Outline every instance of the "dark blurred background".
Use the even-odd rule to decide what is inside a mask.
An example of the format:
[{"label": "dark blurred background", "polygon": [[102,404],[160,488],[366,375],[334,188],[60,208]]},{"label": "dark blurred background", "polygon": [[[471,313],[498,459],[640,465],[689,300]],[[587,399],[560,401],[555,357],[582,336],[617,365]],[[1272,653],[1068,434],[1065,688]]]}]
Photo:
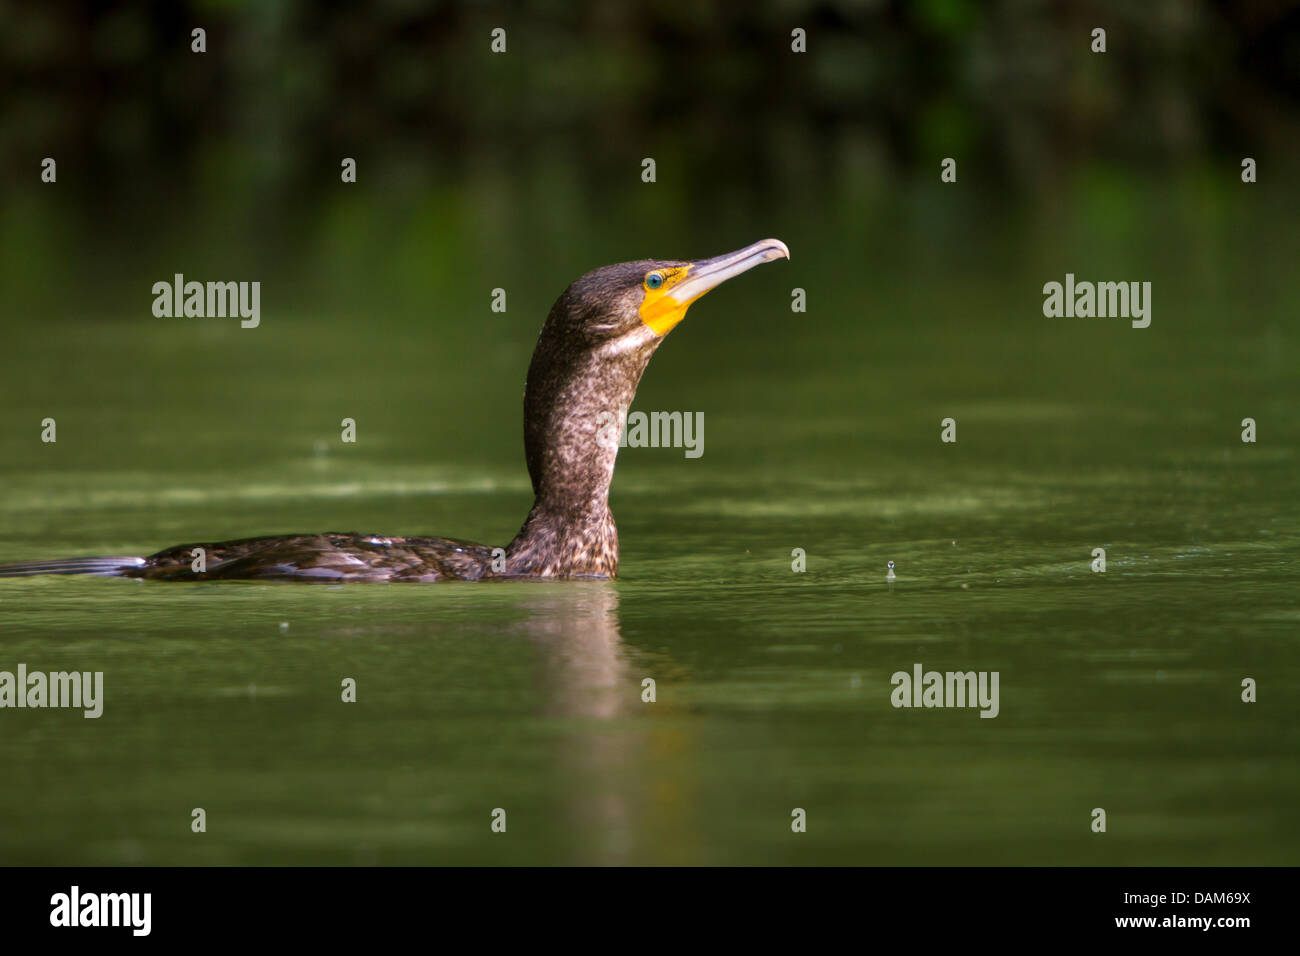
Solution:
[{"label": "dark blurred background", "polygon": [[[1264,185],[1294,178],[1300,99],[1300,7],[1285,0],[1109,2],[827,0],[823,2],[417,3],[200,2],[40,3],[0,2],[0,227],[5,249],[0,274],[9,303],[48,307],[50,286],[65,286],[69,259],[99,306],[114,305],[112,287],[159,251],[192,245],[196,264],[241,274],[275,259],[281,302],[318,303],[373,305],[376,281],[389,302],[429,295],[428,275],[416,266],[455,260],[455,272],[525,267],[560,276],[619,257],[704,255],[726,246],[739,219],[767,234],[783,221],[834,215],[873,222],[867,252],[886,255],[921,224],[931,241],[966,248],[1009,219],[1062,216],[1078,184],[1104,192],[1099,202],[1123,206],[1128,185],[1175,176],[1236,190],[1241,157],[1256,157]],[[904,210],[889,200],[919,183],[931,197],[943,156],[959,161],[959,216],[946,222],[933,197]],[[359,163],[359,183],[342,187],[338,163],[347,155]],[[57,191],[38,182],[44,156],[58,159]],[[658,183],[642,186],[639,161],[649,155],[658,162]],[[490,53],[490,30],[507,29],[508,53]],[[1106,28],[1108,52],[1090,53],[1090,30]],[[794,27],[807,30],[808,54],[790,52]],[[190,30],[207,30],[207,53],[191,53]]]}]

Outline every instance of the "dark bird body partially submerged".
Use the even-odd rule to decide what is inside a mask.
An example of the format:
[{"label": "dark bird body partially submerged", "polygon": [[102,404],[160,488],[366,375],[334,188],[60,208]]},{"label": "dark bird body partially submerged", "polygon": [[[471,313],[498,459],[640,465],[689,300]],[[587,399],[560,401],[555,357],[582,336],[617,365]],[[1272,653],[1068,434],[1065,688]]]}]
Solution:
[{"label": "dark bird body partially submerged", "polygon": [[[769,238],[727,255],[696,262],[638,261],[600,268],[574,281],[555,303],[540,334],[528,372],[524,405],[525,449],[535,500],[521,530],[504,550],[452,539],[330,533],[263,537],[175,546],[147,557],[77,558],[0,566],[0,577],[46,574],[95,574],[164,580],[286,579],[308,581],[473,581],[494,578],[602,578],[615,576],[619,562],[618,536],[607,501],[618,445],[598,440],[602,417],[629,407],[651,356],[693,301],[722,282],[762,263],[790,255],[782,242]],[[200,554],[204,570],[194,570]]]},{"label": "dark bird body partially submerged", "polygon": [[[349,580],[401,581],[478,580],[491,575],[492,547],[444,538],[389,537],[351,533],[324,533],[262,537],[210,544],[178,545],[144,559],[140,566],[122,571],[123,576],[167,580],[193,580],[197,577],[214,580],[287,578],[298,580],[344,581]],[[198,576],[193,569],[195,548],[204,548],[206,572]]]}]

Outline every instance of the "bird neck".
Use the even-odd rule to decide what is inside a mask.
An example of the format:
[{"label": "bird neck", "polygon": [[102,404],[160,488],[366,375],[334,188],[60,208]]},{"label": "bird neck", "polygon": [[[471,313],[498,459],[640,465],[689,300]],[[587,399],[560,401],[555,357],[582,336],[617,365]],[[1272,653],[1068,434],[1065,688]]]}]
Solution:
[{"label": "bird neck", "polygon": [[525,449],[535,500],[525,523],[507,551],[507,566],[511,574],[538,574],[547,576],[614,575],[618,564],[617,532],[608,502],[623,420],[653,349],[568,348],[543,334],[530,365],[524,400]]}]

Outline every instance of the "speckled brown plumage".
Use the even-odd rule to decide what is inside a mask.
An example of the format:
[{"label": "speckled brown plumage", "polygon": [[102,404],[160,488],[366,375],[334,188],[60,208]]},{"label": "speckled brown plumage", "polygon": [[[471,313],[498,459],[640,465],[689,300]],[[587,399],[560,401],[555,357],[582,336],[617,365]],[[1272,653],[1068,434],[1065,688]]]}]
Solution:
[{"label": "speckled brown plumage", "polygon": [[[504,550],[454,539],[337,533],[273,536],[176,546],[144,558],[81,558],[0,566],[0,576],[88,573],[172,581],[252,579],[335,582],[359,580],[417,582],[503,578],[603,578],[616,576],[619,565],[618,534],[607,502],[618,446],[597,441],[603,413],[614,415],[630,406],[646,365],[664,337],[644,322],[640,310],[647,296],[647,275],[658,270],[682,270],[705,290],[733,275],[788,252],[777,240],[765,240],[732,254],[698,262],[643,260],[600,268],[574,281],[556,301],[540,333],[527,376],[524,400],[525,453],[535,501],[520,531]],[[194,570],[195,549],[203,549],[204,571]],[[708,281],[709,269],[721,276]]]},{"label": "speckled brown plumage", "polygon": [[[192,580],[281,579],[330,582],[361,580],[429,582],[443,580],[480,580],[491,567],[491,547],[449,539],[383,536],[348,533],[325,533],[310,535],[270,536],[209,544],[199,543],[176,546],[145,558],[142,566],[124,569],[122,576],[160,580]],[[194,549],[204,549],[205,572],[194,571]]]}]

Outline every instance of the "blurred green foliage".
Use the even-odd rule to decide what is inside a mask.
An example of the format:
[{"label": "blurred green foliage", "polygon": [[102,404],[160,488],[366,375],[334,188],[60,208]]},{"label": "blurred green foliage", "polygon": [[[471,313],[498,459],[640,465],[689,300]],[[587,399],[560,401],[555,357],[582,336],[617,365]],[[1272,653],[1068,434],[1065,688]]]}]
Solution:
[{"label": "blurred green foliage", "polygon": [[[775,0],[765,3],[421,3],[392,0],[363,4],[212,0],[93,3],[0,1],[0,243],[0,284],[36,306],[74,261],[90,302],[101,302],[115,282],[168,271],[181,248],[191,269],[274,270],[280,281],[337,303],[350,285],[398,289],[421,272],[539,268],[569,275],[575,258],[589,266],[620,256],[705,254],[801,219],[877,217],[888,250],[915,220],[933,237],[953,214],[977,232],[989,218],[1055,217],[1078,191],[1114,179],[1107,213],[1123,219],[1126,190],[1172,176],[1234,187],[1241,155],[1255,156],[1273,184],[1300,154],[1300,7],[1282,2],[959,0]],[[976,198],[918,194],[915,207],[886,209],[912,183],[934,184],[944,155],[959,158],[961,181]],[[60,162],[57,191],[39,184],[39,163],[47,155]],[[355,156],[361,176],[356,187],[340,188],[339,162]],[[659,163],[653,190],[640,184],[640,160],[649,155]],[[1108,29],[1108,53],[1090,53],[1090,30]],[[507,30],[508,53],[490,52],[491,29]],[[791,29],[807,30],[808,53],[791,53]],[[207,30],[207,53],[190,52],[193,27]],[[576,255],[547,261],[562,246]]]}]

